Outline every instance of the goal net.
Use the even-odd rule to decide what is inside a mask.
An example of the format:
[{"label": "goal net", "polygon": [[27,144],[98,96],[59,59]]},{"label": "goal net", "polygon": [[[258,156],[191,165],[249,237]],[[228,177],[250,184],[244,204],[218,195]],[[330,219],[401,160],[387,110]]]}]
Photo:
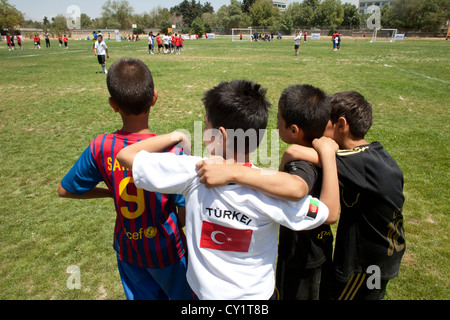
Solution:
[{"label": "goal net", "polygon": [[370,42],[395,42],[397,31],[397,29],[374,29],[372,36],[372,38]]},{"label": "goal net", "polygon": [[[252,29],[250,28],[241,29],[237,28],[233,28],[232,31],[232,41],[251,41],[252,39]],[[241,37],[242,35],[242,39]]]}]

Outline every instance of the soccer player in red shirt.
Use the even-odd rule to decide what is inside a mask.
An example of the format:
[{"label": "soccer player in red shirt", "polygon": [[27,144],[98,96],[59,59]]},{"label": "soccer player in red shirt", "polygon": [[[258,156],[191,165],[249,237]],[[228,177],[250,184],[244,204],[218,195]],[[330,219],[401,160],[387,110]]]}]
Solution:
[{"label": "soccer player in red shirt", "polygon": [[158,48],[158,54],[160,54],[160,51],[163,46],[163,42],[162,44],[160,33],[158,33],[156,37]]},{"label": "soccer player in red shirt", "polygon": [[37,46],[38,49],[40,49],[40,38],[38,34],[36,34],[34,38],[35,50]]}]

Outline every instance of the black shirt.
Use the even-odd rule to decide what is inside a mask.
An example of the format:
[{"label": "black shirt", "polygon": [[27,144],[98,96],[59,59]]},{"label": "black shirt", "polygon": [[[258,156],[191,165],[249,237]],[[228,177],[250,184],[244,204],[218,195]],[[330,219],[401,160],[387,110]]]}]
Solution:
[{"label": "black shirt", "polygon": [[395,161],[378,141],[349,150],[339,150],[337,158],[337,168],[340,186],[340,198],[341,210],[338,228],[336,234],[336,241],[334,254],[335,276],[342,281],[347,281],[353,272],[366,272],[368,266],[375,265],[380,268],[382,279],[390,279],[397,276],[402,256],[405,250],[405,242],[402,211],[404,201],[403,188],[403,173]]},{"label": "black shirt", "polygon": [[[311,230],[295,231],[282,226],[280,228],[278,258],[280,260],[284,260],[288,270],[294,270],[298,271],[304,269],[308,269],[317,267],[323,264],[328,259],[331,263],[333,236],[329,225],[323,225]],[[307,184],[309,188],[309,194],[315,197],[319,198],[322,184],[322,170],[308,162],[302,161],[293,161],[285,165],[285,171],[291,174],[299,175]]]}]

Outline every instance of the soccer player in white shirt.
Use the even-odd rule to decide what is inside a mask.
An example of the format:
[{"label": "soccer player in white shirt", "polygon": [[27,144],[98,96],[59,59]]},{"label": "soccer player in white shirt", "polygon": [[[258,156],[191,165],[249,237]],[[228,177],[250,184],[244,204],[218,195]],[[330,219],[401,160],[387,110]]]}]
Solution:
[{"label": "soccer player in white shirt", "polygon": [[108,59],[109,57],[109,53],[108,48],[106,44],[103,40],[103,38],[102,34],[98,34],[97,39],[97,40],[94,45],[94,54],[97,56],[99,64],[102,66],[102,73],[107,73],[106,67],[106,63],[105,54]]},{"label": "soccer player in white shirt", "polygon": [[154,39],[153,34],[154,33],[150,32],[148,38],[148,53],[150,54],[154,54],[153,50],[154,48]]},{"label": "soccer player in white shirt", "polygon": [[[270,299],[274,292],[274,271],[277,252],[277,238],[280,224],[296,230],[310,229],[337,219],[339,204],[339,194],[335,155],[338,146],[330,139],[323,141],[322,146],[323,185],[321,199],[328,204],[306,195],[299,201],[285,201],[270,197],[255,190],[239,185],[231,185],[210,189],[206,187],[207,181],[200,180],[195,166],[205,158],[185,155],[173,157],[168,154],[154,152],[179,141],[168,134],[139,142],[123,149],[117,154],[117,159],[121,165],[132,170],[134,182],[137,187],[161,192],[184,194],[186,201],[186,232],[189,256],[187,278],[191,288],[200,299]],[[208,150],[213,155],[220,155],[229,161],[248,165],[249,153],[256,149],[263,136],[267,123],[269,103],[265,98],[265,90],[255,83],[243,80],[235,80],[231,82],[223,82],[205,93],[203,100],[206,111],[205,120],[206,124],[204,140]],[[240,129],[247,133],[256,131],[256,142],[249,139],[243,144],[234,142],[242,137],[235,134]],[[283,172],[271,172],[273,177],[284,174],[295,180],[295,177]],[[207,133],[212,133],[211,138],[206,138]]]}]

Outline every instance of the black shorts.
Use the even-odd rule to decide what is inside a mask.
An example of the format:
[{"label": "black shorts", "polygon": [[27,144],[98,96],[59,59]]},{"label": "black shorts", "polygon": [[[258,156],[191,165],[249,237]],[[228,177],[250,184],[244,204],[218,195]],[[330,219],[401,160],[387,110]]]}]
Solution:
[{"label": "black shorts", "polygon": [[105,60],[105,55],[97,55],[97,57],[99,64],[103,65],[104,63],[105,65],[106,58]]},{"label": "black shorts", "polygon": [[299,49],[299,45],[294,45],[294,47],[295,49]]}]

